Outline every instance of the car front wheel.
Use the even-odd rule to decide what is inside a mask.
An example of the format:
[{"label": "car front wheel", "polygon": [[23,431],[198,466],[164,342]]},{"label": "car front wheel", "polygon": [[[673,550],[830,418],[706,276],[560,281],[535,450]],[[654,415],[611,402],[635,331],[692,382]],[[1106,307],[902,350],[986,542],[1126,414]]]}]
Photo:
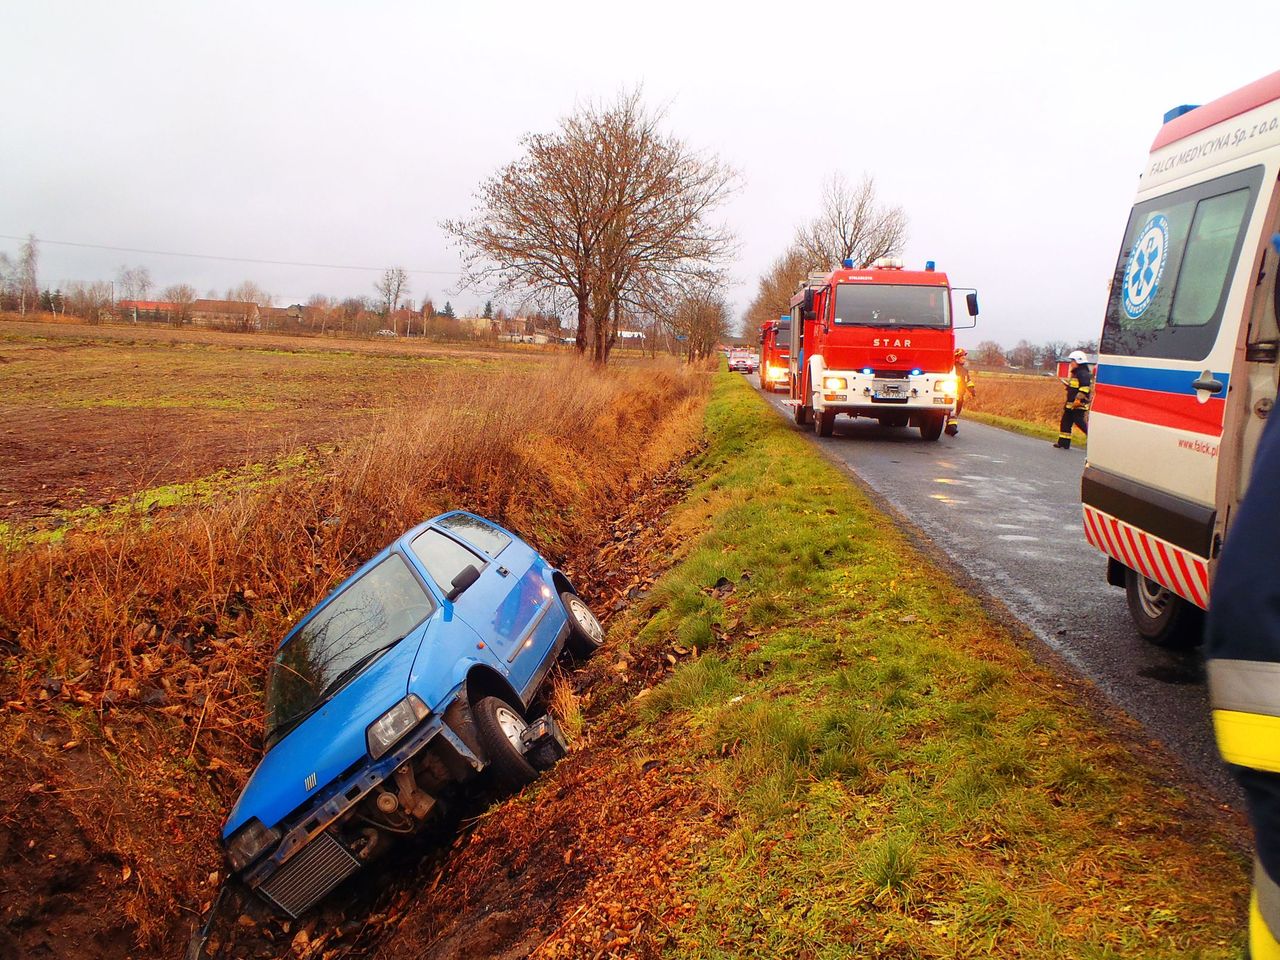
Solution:
[{"label": "car front wheel", "polygon": [[480,700],[473,706],[473,716],[479,738],[494,777],[502,786],[512,791],[518,791],[537,779],[538,773],[526,758],[522,750],[522,736],[529,727],[521,713],[502,699],[490,696]]},{"label": "car front wheel", "polygon": [[575,594],[566,591],[559,595],[568,616],[569,635],[566,645],[574,658],[583,659],[590,657],[604,642],[604,631],[598,620],[583,600]]}]

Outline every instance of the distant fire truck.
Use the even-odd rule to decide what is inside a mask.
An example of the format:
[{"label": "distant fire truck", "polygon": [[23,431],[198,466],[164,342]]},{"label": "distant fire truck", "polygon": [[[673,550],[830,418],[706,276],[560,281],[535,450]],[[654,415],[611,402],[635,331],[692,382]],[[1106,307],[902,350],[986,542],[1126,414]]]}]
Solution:
[{"label": "distant fire truck", "polygon": [[[802,283],[790,306],[792,318],[789,357],[791,404],[796,424],[813,423],[819,436],[831,436],[836,415],[874,418],[887,427],[917,426],[925,440],[937,440],[955,406],[957,385],[953,374],[955,342],[951,310],[951,289],[946,274],[936,271],[931,260],[922,271],[906,271],[898,259],[884,259],[867,269],[854,269],[851,260],[830,273],[814,275]],[[976,319],[978,309],[976,291],[966,295],[967,314]]]},{"label": "distant fire truck", "polygon": [[788,365],[791,330],[791,317],[783,314],[777,321],[765,321],[761,335],[761,343],[759,376],[761,388],[772,391],[789,391],[790,374]]},{"label": "distant fire truck", "polygon": [[1141,636],[1161,645],[1190,645],[1198,641],[1214,568],[1234,510],[1246,489],[1259,437],[1276,398],[1280,350],[1278,258],[1272,239],[1280,228],[1280,75],[1279,71],[1205,106],[1171,109],[1155,139],[1124,234],[1103,325],[1082,491],[1085,537],[1108,557],[1107,582],[1126,588],[1129,610]]}]

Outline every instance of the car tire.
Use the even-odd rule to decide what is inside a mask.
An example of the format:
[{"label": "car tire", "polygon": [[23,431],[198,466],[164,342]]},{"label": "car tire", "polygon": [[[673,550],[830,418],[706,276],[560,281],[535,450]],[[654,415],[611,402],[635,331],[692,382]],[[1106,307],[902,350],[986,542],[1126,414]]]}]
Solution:
[{"label": "car tire", "polygon": [[1199,645],[1203,638],[1203,610],[1132,569],[1125,569],[1125,591],[1131,617],[1140,636],[1155,645],[1170,649],[1189,649]]},{"label": "car tire", "polygon": [[493,777],[503,787],[512,791],[518,791],[538,779],[538,772],[525,757],[519,746],[519,736],[528,726],[520,710],[497,697],[489,696],[481,699],[472,708],[473,717],[480,742]]},{"label": "car tire", "polygon": [[565,645],[575,659],[584,660],[593,655],[603,643],[605,638],[604,631],[598,620],[583,600],[575,594],[565,591],[559,595],[568,618],[569,635]]},{"label": "car tire", "polygon": [[937,441],[942,434],[946,421],[946,415],[927,414],[921,421],[919,427],[921,438],[927,441]]}]

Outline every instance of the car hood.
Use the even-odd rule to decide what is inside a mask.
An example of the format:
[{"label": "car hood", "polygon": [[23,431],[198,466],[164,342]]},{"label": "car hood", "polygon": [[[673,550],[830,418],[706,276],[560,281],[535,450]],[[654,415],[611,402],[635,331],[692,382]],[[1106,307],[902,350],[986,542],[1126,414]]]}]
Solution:
[{"label": "car hood", "polygon": [[224,840],[251,817],[257,817],[266,827],[274,826],[309,799],[324,793],[328,786],[362,758],[367,759],[366,728],[406,695],[411,668],[423,639],[436,617],[431,617],[339,691],[327,703],[296,726],[263,757],[241,793],[223,829]]}]

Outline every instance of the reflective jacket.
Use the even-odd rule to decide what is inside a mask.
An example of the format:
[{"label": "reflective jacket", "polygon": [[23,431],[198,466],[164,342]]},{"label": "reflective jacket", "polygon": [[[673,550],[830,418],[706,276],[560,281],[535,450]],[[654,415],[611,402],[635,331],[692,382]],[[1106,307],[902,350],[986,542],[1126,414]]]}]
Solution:
[{"label": "reflective jacket", "polygon": [[957,381],[958,398],[962,400],[975,395],[975,384],[965,362],[956,360],[954,370]]},{"label": "reflective jacket", "polygon": [[1074,366],[1071,371],[1070,379],[1063,381],[1066,386],[1066,406],[1076,408],[1087,408],[1092,398],[1092,375],[1088,365],[1082,363]]},{"label": "reflective jacket", "polygon": [[1212,717],[1219,749],[1244,789],[1257,842],[1249,927],[1252,960],[1280,960],[1280,566],[1276,560],[1280,537],[1280,513],[1275,499],[1280,490],[1280,414],[1271,416],[1260,442],[1247,494],[1232,520],[1215,576],[1206,632],[1206,659]]}]

